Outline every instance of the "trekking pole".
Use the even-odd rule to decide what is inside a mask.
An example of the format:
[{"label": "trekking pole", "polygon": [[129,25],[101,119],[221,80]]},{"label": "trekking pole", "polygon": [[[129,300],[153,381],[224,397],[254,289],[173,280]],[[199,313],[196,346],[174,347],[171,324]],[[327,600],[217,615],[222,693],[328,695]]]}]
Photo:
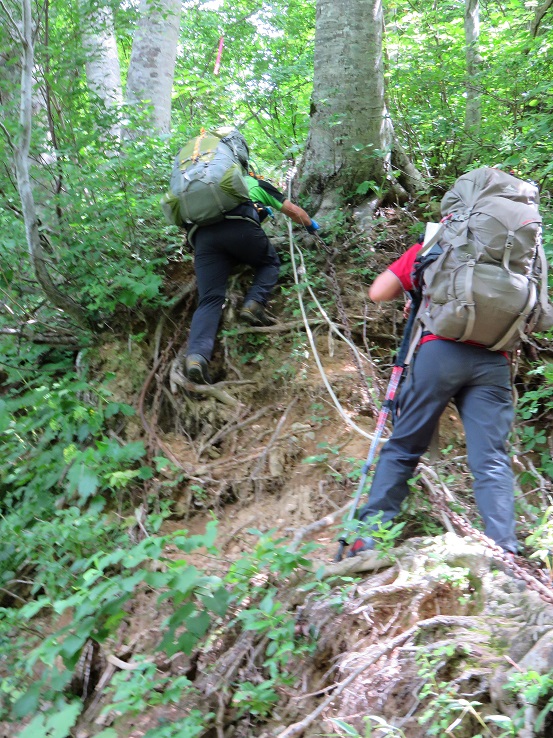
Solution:
[{"label": "trekking pole", "polygon": [[[362,468],[360,480],[355,497],[350,509],[346,522],[353,521],[366,481],[367,477],[373,463],[377,447],[383,432],[396,395],[405,366],[405,361],[408,353],[411,333],[418,307],[417,300],[413,298],[408,319],[399,349],[395,359],[390,380],[386,392],[385,398],[378,416],[376,428],[366,460]],[[347,538],[344,536],[339,539],[339,549],[335,557],[334,561],[338,562],[342,560],[344,550],[348,544]]]}]

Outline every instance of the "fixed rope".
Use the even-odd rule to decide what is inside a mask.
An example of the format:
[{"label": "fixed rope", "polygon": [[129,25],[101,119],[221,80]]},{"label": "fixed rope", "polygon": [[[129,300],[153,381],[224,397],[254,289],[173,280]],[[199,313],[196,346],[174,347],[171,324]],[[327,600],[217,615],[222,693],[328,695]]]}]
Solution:
[{"label": "fixed rope", "polygon": [[[334,263],[334,259],[336,251],[327,245],[325,241],[316,233],[313,235],[318,244],[322,247],[327,256],[327,269],[339,317],[342,322],[347,339],[346,341],[350,347],[354,346],[352,333],[349,324],[349,320],[343,303],[342,296]],[[361,383],[361,391],[365,405],[370,408],[374,417],[378,414],[378,410],[375,405],[374,401],[368,392],[366,379],[359,356],[359,353],[356,348],[353,352],[353,356],[356,367]]]},{"label": "fixed rope", "polygon": [[[295,247],[291,220],[288,220],[288,226],[290,250],[291,261],[295,283],[298,288],[297,294],[302,318],[306,332],[317,367],[324,384],[339,414],[347,424],[358,433],[364,437],[372,441],[374,436],[355,423],[346,413],[331,386],[321,361],[316,345],[313,333],[310,327],[304,302],[302,292],[306,288],[306,284],[300,280],[300,272],[303,277],[306,273],[305,264],[300,250]],[[301,268],[297,267],[295,250],[300,251],[301,261]]]},{"label": "fixed rope", "polygon": [[[323,318],[327,323],[330,329],[346,343],[355,355],[359,362],[363,360],[372,366],[372,360],[360,351],[351,338],[349,338],[341,332],[337,325],[332,321],[318,299],[309,282],[305,281],[303,284],[304,288],[308,291],[315,305]],[[298,273],[302,276],[307,273],[303,253],[295,243],[294,247],[300,260],[300,266]],[[365,382],[364,374],[362,373],[363,382]]]}]

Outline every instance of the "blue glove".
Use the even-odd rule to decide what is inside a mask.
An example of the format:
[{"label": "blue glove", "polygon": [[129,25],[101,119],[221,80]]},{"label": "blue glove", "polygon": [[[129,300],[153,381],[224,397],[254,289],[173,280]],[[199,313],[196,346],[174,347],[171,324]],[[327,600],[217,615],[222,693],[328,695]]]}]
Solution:
[{"label": "blue glove", "polygon": [[309,226],[306,226],[306,229],[309,234],[313,235],[316,231],[320,229],[319,225],[315,220],[311,219],[311,222]]}]

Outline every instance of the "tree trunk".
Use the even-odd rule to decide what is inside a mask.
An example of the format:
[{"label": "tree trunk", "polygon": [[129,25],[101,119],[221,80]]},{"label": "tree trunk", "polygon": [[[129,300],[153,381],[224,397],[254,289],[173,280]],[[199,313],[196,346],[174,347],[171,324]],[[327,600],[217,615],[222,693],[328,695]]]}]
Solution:
[{"label": "tree trunk", "polygon": [[530,30],[533,37],[536,37],[540,31],[540,25],[542,20],[546,13],[553,4],[553,0],[546,0],[544,3],[536,8],[534,17],[530,25]]},{"label": "tree trunk", "polygon": [[47,267],[47,258],[41,243],[35,202],[32,190],[29,167],[29,156],[31,137],[32,103],[34,52],[33,40],[34,36],[32,25],[31,0],[22,0],[22,22],[20,23],[11,18],[12,31],[21,45],[21,86],[20,109],[20,131],[18,144],[13,142],[8,131],[3,129],[13,149],[18,189],[20,195],[28,249],[37,280],[52,304],[74,318],[80,325],[87,326],[88,322],[85,313],[78,304],[61,292],[52,280]]},{"label": "tree trunk", "polygon": [[158,0],[154,3],[150,0],[141,0],[139,24],[134,37],[128,75],[126,92],[127,102],[139,106],[152,105],[152,131],[156,133],[169,133],[171,118],[171,103],[178,37],[180,25],[181,5],[180,0]]},{"label": "tree trunk", "polygon": [[481,94],[476,80],[478,76],[482,62],[479,50],[479,0],[465,0],[465,13],[464,20],[466,55],[466,71],[467,75],[466,96],[465,131],[472,140],[472,148],[477,147],[481,129]]},{"label": "tree trunk", "polygon": [[300,168],[301,191],[311,196],[314,210],[330,210],[338,205],[341,197],[354,196],[359,186],[362,194],[384,187],[397,194],[400,188],[391,174],[391,153],[394,137],[393,127],[385,103],[382,43],[383,31],[382,0],[317,0],[314,71],[314,82],[310,128],[304,158]]},{"label": "tree trunk", "polygon": [[[86,64],[86,72],[89,89],[101,99],[106,108],[117,106],[121,105],[123,99],[120,66],[114,28],[113,13],[109,7],[99,8],[90,15],[83,31],[83,45],[87,53]],[[119,135],[119,126],[112,128],[111,133],[115,135]],[[88,10],[90,6],[87,2],[83,6],[83,10]]]}]

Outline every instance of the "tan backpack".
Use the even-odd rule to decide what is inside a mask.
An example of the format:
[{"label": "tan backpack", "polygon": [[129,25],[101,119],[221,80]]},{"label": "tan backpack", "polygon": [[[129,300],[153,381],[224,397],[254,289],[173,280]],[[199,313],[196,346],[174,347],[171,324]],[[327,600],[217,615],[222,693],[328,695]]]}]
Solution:
[{"label": "tan backpack", "polygon": [[419,259],[423,267],[426,256],[437,242],[442,251],[422,270],[422,301],[416,317],[423,329],[436,335],[462,342],[474,342],[495,351],[510,351],[533,332],[546,330],[553,326],[553,307],[548,303],[547,286],[547,263],[541,240],[541,217],[538,211],[539,196],[537,187],[495,168],[482,167],[460,177],[442,199],[441,210],[444,218],[440,227],[423,249]]}]

